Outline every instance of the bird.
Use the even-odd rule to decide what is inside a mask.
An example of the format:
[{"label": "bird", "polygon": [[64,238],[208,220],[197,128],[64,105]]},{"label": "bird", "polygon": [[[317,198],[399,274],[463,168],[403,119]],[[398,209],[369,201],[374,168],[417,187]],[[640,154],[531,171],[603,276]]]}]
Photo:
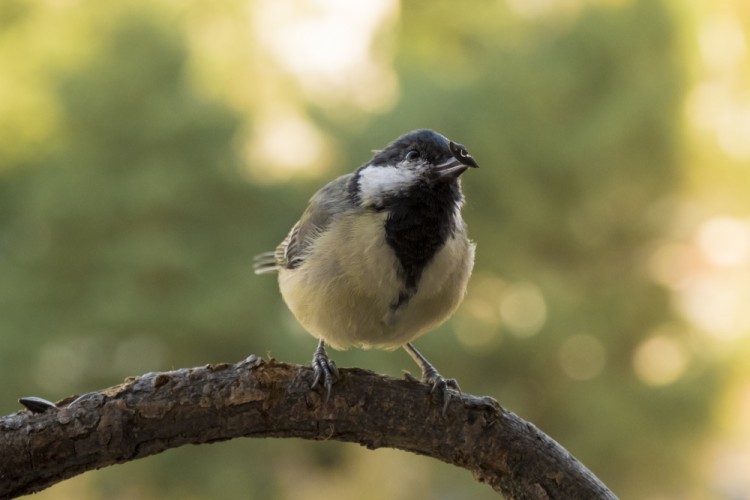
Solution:
[{"label": "bird", "polygon": [[351,347],[393,350],[403,347],[421,369],[421,381],[444,393],[444,411],[450,399],[449,388],[461,392],[455,379],[445,379],[412,344],[415,339],[436,328],[452,316],[463,300],[474,264],[475,244],[468,237],[461,211],[464,201],[460,178],[466,170],[480,167],[464,146],[430,129],[417,129],[398,137],[353,172],[334,179],[314,194],[302,216],[275,250],[256,255],[254,267],[256,274],[277,272],[280,291],[286,304],[303,328],[319,341],[311,362],[314,373],[312,390],[322,382],[328,401],[333,383],[340,377],[338,369],[326,350],[326,345],[341,351]]}]

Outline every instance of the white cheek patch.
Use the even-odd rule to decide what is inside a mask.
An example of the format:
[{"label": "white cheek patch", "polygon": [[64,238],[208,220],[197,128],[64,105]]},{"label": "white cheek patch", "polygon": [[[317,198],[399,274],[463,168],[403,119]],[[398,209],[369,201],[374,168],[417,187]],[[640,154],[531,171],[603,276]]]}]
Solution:
[{"label": "white cheek patch", "polygon": [[417,172],[408,168],[392,166],[371,166],[362,170],[359,177],[360,197],[364,204],[371,205],[381,204],[384,198],[402,193],[415,183],[419,176]]}]

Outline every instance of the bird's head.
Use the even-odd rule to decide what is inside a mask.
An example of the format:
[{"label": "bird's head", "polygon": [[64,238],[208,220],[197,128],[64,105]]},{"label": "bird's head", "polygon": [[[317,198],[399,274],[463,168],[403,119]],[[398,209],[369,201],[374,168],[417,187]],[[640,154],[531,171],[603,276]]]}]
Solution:
[{"label": "bird's head", "polygon": [[458,192],[458,177],[470,167],[478,168],[478,164],[462,144],[455,143],[438,133],[427,129],[419,129],[403,135],[375,154],[372,159],[357,170],[352,186],[361,205],[369,207],[382,208],[389,206],[392,201],[408,197],[417,192],[421,193],[432,192]]}]

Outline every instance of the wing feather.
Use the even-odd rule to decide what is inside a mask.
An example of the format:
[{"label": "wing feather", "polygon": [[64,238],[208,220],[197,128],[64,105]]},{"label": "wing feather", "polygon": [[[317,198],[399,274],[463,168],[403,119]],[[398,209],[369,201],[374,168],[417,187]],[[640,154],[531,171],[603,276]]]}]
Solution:
[{"label": "wing feather", "polygon": [[300,219],[292,228],[284,240],[279,244],[274,252],[266,252],[256,256],[254,266],[256,274],[262,274],[285,269],[295,269],[304,263],[312,248],[313,244],[337,215],[357,207],[350,194],[349,184],[353,174],[347,174],[332,181],[317,192],[311,199],[307,208]]}]

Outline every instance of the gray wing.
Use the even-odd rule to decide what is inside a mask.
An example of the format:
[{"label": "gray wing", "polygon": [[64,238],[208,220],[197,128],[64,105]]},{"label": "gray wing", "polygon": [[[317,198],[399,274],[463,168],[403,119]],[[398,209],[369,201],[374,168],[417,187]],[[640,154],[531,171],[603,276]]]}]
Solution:
[{"label": "gray wing", "polygon": [[299,267],[305,260],[309,254],[313,243],[324,231],[333,219],[339,214],[353,209],[357,206],[349,194],[349,184],[353,174],[347,174],[332,181],[318,191],[311,199],[307,208],[301,217],[275,251],[263,253],[255,257],[255,274],[261,274],[276,271],[282,268],[287,269],[293,269]]}]

